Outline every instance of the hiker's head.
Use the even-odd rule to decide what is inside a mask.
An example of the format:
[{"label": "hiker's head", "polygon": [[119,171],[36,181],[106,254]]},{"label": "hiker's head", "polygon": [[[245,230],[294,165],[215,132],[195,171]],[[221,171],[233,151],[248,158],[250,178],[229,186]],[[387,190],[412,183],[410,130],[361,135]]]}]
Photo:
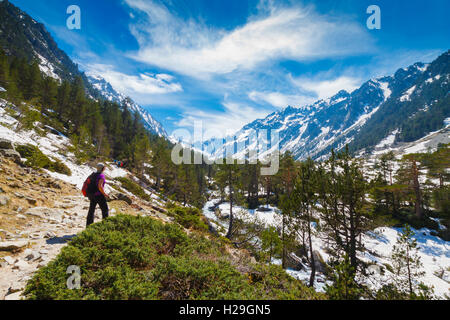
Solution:
[{"label": "hiker's head", "polygon": [[97,172],[98,172],[100,173],[104,171],[105,167],[106,166],[102,163],[98,163],[96,167],[97,168]]}]

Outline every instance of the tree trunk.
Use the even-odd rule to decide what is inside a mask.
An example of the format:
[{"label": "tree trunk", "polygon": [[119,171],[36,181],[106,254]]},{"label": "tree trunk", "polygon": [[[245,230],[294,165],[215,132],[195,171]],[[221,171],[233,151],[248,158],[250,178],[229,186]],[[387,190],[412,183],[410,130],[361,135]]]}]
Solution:
[{"label": "tree trunk", "polygon": [[422,203],[422,197],[420,189],[420,186],[418,178],[418,170],[416,161],[414,159],[413,164],[413,177],[414,181],[413,182],[413,186],[415,194],[415,211],[417,218],[421,219],[423,218]]},{"label": "tree trunk", "polygon": [[233,189],[231,173],[230,171],[229,176],[229,189],[230,207],[230,211],[229,228],[226,237],[226,238],[231,239],[232,235],[233,221],[233,213],[232,209],[233,203]]},{"label": "tree trunk", "polygon": [[285,245],[285,216],[286,215],[282,214],[282,267],[284,270],[286,266]]},{"label": "tree trunk", "polygon": [[315,261],[313,250],[311,234],[311,221],[309,211],[308,213],[308,235],[309,241],[310,257],[311,257],[310,261],[311,269],[311,273],[309,283],[309,287],[313,287],[314,286],[316,270]]},{"label": "tree trunk", "polygon": [[413,292],[412,282],[411,275],[410,265],[409,252],[409,248],[407,248],[407,266],[408,276],[408,280],[410,296],[412,296]]},{"label": "tree trunk", "polygon": [[356,245],[357,239],[356,235],[355,214],[353,211],[354,210],[351,206],[350,211],[350,234],[349,241],[350,246],[349,250],[350,260],[351,265],[353,268],[353,272],[356,273],[357,264],[356,251]]}]

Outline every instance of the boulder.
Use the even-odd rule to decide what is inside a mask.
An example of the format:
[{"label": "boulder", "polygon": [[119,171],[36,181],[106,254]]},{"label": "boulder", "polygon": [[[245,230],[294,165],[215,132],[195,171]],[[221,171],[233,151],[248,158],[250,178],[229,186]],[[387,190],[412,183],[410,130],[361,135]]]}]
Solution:
[{"label": "boulder", "polygon": [[4,300],[11,301],[21,300],[21,293],[19,292],[18,292],[5,296]]},{"label": "boulder", "polygon": [[40,254],[45,255],[49,254],[49,250],[45,249],[40,249],[39,252]]},{"label": "boulder", "polygon": [[10,286],[8,290],[8,295],[12,295],[11,294],[23,291],[25,287],[25,284],[17,281],[14,281]]},{"label": "boulder", "polygon": [[5,195],[1,195],[0,198],[0,206],[7,206],[9,204],[10,200],[10,198],[9,197]]},{"label": "boulder", "polygon": [[55,238],[56,236],[53,232],[49,231],[48,231],[44,234],[44,238],[48,239]]},{"label": "boulder", "polygon": [[294,253],[288,253],[286,256],[286,268],[288,269],[292,269],[298,271],[303,270],[305,267],[302,262],[301,258],[297,257]]},{"label": "boulder", "polygon": [[167,209],[166,211],[165,209],[155,205],[152,204],[150,205],[152,209],[160,213],[167,213]]},{"label": "boulder", "polygon": [[27,209],[29,210],[25,212],[25,215],[38,216],[36,217],[46,218],[50,217],[59,218],[58,221],[60,221],[62,216],[64,212],[64,210],[56,208],[38,207]]},{"label": "boulder", "polygon": [[21,164],[21,157],[19,153],[12,149],[0,149],[0,155],[1,155],[6,158],[10,158],[11,159],[18,164]]},{"label": "boulder", "polygon": [[329,269],[326,263],[320,253],[316,250],[313,252],[315,262],[316,272],[318,272],[324,274],[328,274]]},{"label": "boulder", "polygon": [[40,257],[41,259],[41,254],[40,254],[37,252],[30,249],[26,249],[28,250],[25,250],[25,260],[30,261],[34,261],[39,259]]},{"label": "boulder", "polygon": [[123,201],[127,203],[129,205],[133,204],[132,203],[132,199],[128,196],[122,193],[120,193],[116,194],[117,201],[118,200]]},{"label": "boulder", "polygon": [[17,251],[27,246],[28,245],[28,241],[6,241],[4,242],[0,242],[0,251],[7,251],[12,252]]},{"label": "boulder", "polygon": [[38,264],[38,268],[40,268],[45,266],[51,261],[48,259],[45,259],[41,260]]},{"label": "boulder", "polygon": [[27,202],[31,205],[35,205],[37,204],[37,200],[33,198],[29,197],[26,197]]},{"label": "boulder", "polygon": [[29,266],[29,265],[26,261],[20,260],[16,262],[13,268],[13,269],[17,269],[22,271],[27,269]]},{"label": "boulder", "polygon": [[14,181],[10,183],[9,182],[9,186],[12,188],[20,188],[22,187],[18,182]]},{"label": "boulder", "polygon": [[224,213],[218,208],[216,208],[215,211],[215,215],[220,219],[225,220],[229,219],[230,215],[228,210],[224,211],[226,212]]},{"label": "boulder", "polygon": [[14,149],[13,144],[12,142],[6,139],[2,138],[0,138],[0,149]]},{"label": "boulder", "polygon": [[16,260],[10,256],[7,256],[3,258],[9,265],[14,265],[14,264]]}]

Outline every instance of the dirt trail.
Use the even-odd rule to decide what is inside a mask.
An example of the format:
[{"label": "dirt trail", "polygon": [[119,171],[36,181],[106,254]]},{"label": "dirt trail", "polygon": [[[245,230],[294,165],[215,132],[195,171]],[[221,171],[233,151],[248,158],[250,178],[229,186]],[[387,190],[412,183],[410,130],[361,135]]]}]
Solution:
[{"label": "dirt trail", "polygon": [[[20,299],[26,283],[40,267],[44,266],[58,255],[60,251],[72,238],[85,229],[86,219],[89,203],[73,185],[52,178],[45,173],[21,167],[6,159],[0,159],[0,299],[15,300]],[[155,211],[156,206],[132,197],[134,203],[130,205],[123,201],[113,201],[109,203],[111,217],[118,212],[135,215],[151,216],[167,222],[171,219],[159,212]],[[95,216],[95,222],[101,221],[101,210],[97,208]]]}]

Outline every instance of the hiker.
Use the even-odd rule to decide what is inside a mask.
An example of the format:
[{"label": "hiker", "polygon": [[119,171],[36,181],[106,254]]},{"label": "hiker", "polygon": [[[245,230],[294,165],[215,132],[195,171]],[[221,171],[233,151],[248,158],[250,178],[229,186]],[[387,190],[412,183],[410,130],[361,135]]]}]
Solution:
[{"label": "hiker", "polygon": [[108,217],[109,213],[107,202],[108,195],[104,192],[104,186],[106,182],[105,177],[103,173],[105,169],[105,165],[102,163],[97,164],[97,172],[93,173],[86,181],[83,187],[83,193],[89,198],[90,202],[89,212],[88,213],[86,226],[88,226],[94,222],[94,218],[95,210],[98,203],[102,211],[102,218],[104,219]]}]

